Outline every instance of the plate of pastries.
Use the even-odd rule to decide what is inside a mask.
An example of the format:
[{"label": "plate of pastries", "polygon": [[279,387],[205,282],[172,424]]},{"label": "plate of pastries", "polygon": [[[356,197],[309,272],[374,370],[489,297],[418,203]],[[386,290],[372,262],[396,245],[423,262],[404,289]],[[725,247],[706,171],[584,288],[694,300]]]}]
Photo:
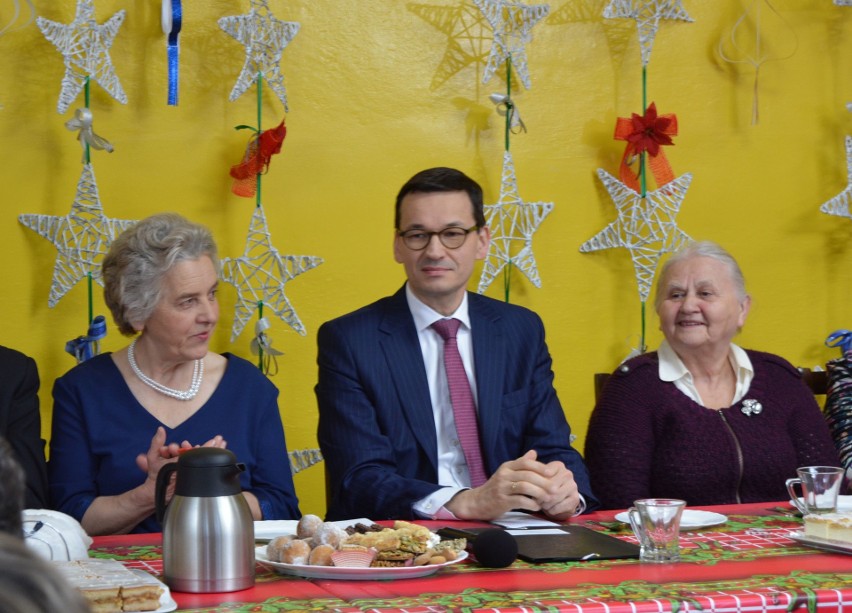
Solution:
[{"label": "plate of pastries", "polygon": [[424,526],[404,521],[395,521],[392,527],[381,526],[371,522],[343,525],[336,522],[325,522],[316,515],[305,515],[298,522],[295,533],[275,536],[265,545],[256,547],[256,560],[280,573],[310,578],[358,580],[413,578],[431,575],[446,566],[458,563],[467,558],[466,539],[443,540]]}]

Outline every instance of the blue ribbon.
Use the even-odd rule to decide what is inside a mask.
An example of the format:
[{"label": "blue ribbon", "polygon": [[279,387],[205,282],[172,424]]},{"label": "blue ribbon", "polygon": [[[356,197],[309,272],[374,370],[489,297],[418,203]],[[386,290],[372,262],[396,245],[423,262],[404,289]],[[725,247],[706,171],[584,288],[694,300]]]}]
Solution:
[{"label": "blue ribbon", "polygon": [[168,36],[167,51],[168,73],[168,105],[176,106],[178,102],[179,49],[179,45],[178,36],[181,30],[182,24],[182,11],[181,0],[171,0],[171,17],[170,21],[166,21],[164,14],[163,24],[164,32],[168,26],[170,28],[165,32]]},{"label": "blue ribbon", "polygon": [[852,331],[841,329],[830,334],[824,343],[830,347],[838,347],[841,351],[842,355],[844,355],[852,349]]},{"label": "blue ribbon", "polygon": [[99,341],[105,337],[107,333],[105,317],[101,315],[95,317],[88,327],[88,335],[78,337],[67,342],[65,348],[66,352],[75,357],[78,363],[85,361],[93,357],[99,353]]}]

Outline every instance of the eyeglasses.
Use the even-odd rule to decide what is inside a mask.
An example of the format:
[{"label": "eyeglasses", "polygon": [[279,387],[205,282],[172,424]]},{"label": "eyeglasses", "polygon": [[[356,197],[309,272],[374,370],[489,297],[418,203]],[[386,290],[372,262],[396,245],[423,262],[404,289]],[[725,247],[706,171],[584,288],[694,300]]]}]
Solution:
[{"label": "eyeglasses", "polygon": [[449,227],[439,231],[429,231],[418,229],[414,229],[403,232],[398,232],[404,243],[410,250],[419,251],[425,249],[429,244],[433,236],[437,235],[442,245],[448,249],[458,249],[465,243],[468,233],[479,230],[479,226],[475,225],[467,229],[458,227]]}]

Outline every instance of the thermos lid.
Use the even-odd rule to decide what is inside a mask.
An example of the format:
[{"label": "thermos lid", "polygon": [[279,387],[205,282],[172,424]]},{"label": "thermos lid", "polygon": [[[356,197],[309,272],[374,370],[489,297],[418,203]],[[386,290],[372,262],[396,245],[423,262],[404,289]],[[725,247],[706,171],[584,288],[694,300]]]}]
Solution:
[{"label": "thermos lid", "polygon": [[235,454],[227,449],[215,447],[196,447],[183,452],[178,459],[179,468],[187,467],[192,468],[219,467],[236,464],[237,460]]},{"label": "thermos lid", "polygon": [[193,497],[207,497],[237,495],[242,491],[238,475],[246,469],[243,464],[238,463],[234,453],[226,449],[211,447],[198,447],[185,452],[179,457],[176,469],[177,477],[175,487],[175,495]]}]

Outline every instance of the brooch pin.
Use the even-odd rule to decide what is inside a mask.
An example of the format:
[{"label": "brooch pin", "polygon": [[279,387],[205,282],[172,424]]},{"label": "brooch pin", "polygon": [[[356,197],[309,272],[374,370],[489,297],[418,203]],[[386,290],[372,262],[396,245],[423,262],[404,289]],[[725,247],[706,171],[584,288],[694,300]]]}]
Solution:
[{"label": "brooch pin", "polygon": [[763,409],[761,403],[756,400],[752,399],[743,399],[743,405],[740,411],[747,416],[757,415],[761,413]]}]

